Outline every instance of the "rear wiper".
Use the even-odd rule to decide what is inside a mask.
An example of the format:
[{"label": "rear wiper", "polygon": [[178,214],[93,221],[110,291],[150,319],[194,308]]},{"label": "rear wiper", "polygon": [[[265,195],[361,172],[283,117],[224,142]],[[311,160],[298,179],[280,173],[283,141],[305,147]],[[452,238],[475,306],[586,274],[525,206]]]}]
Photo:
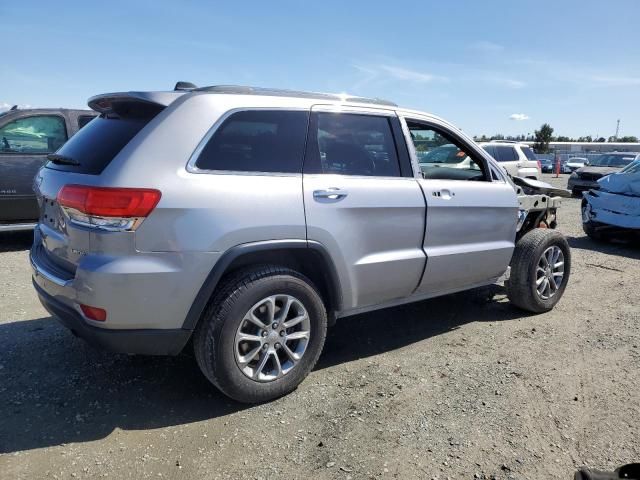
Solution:
[{"label": "rear wiper", "polygon": [[56,164],[64,165],[81,166],[80,162],[70,157],[58,154],[50,154],[46,156],[48,160]]}]

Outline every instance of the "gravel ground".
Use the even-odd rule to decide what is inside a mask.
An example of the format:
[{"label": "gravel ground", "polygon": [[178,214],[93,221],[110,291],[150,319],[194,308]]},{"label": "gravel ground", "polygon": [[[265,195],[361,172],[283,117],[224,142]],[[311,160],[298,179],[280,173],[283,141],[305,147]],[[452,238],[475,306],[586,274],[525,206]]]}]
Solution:
[{"label": "gravel ground", "polygon": [[[29,233],[0,236],[0,477],[4,479],[131,478],[215,479],[302,478],[336,479],[387,478],[466,478],[569,479],[581,464],[608,469],[640,459],[640,372],[640,248],[629,244],[596,244],[582,234],[578,199],[566,199],[560,211],[559,229],[567,236],[573,252],[572,277],[563,299],[552,313],[529,316],[508,305],[501,287],[495,286],[346,319],[331,330],[319,365],[294,394],[265,405],[249,407],[227,400],[204,380],[190,352],[174,358],[127,357],[95,351],[53,321],[39,304],[31,285],[27,253],[31,240]],[[556,180],[550,180],[564,186],[566,177]]]}]

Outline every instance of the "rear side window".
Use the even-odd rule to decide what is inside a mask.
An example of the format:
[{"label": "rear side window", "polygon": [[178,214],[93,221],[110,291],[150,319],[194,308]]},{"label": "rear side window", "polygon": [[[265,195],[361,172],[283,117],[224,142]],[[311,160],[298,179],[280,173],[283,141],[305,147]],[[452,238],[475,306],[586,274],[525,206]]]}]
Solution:
[{"label": "rear side window", "polygon": [[203,148],[196,162],[196,168],[203,170],[279,173],[301,173],[308,120],[308,111],[261,110],[235,112],[223,122]]},{"label": "rear side window", "polygon": [[537,159],[536,155],[530,147],[521,147],[522,152],[523,152],[528,160],[536,161]]},{"label": "rear side window", "polygon": [[518,155],[514,147],[508,146],[494,146],[495,153],[494,157],[497,161],[502,162],[509,162],[518,160]]},{"label": "rear side window", "polygon": [[312,118],[307,160],[304,173],[317,173],[368,176],[399,177],[400,173],[397,151],[389,118],[381,116],[334,113],[314,113]]}]

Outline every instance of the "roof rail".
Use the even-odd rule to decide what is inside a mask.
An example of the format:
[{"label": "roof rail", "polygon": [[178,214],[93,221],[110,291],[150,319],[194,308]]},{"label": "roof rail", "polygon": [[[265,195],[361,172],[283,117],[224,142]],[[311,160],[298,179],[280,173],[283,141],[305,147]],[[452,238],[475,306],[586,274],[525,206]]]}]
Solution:
[{"label": "roof rail", "polygon": [[236,85],[217,85],[197,88],[192,91],[196,91],[223,94],[255,95],[304,98],[333,101],[353,102],[397,107],[397,104],[387,100],[376,98],[370,98],[354,96],[346,94],[338,94],[278,89],[256,87]]}]

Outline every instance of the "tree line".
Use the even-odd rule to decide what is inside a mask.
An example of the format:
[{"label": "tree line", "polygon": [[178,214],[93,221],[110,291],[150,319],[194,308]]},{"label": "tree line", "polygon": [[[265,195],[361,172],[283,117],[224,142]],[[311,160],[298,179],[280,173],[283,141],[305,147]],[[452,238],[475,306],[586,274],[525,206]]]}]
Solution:
[{"label": "tree line", "polygon": [[474,136],[474,140],[478,142],[486,142],[494,140],[523,141],[535,142],[534,149],[539,153],[547,153],[549,150],[549,142],[594,142],[603,143],[607,142],[638,143],[638,137],[634,136],[624,136],[620,137],[610,136],[608,138],[602,137],[595,138],[589,135],[576,138],[561,135],[557,136],[553,135],[554,129],[548,123],[544,123],[539,130],[535,130],[534,135],[529,135],[505,136],[501,134],[497,134],[489,137],[485,135],[479,136]]}]

